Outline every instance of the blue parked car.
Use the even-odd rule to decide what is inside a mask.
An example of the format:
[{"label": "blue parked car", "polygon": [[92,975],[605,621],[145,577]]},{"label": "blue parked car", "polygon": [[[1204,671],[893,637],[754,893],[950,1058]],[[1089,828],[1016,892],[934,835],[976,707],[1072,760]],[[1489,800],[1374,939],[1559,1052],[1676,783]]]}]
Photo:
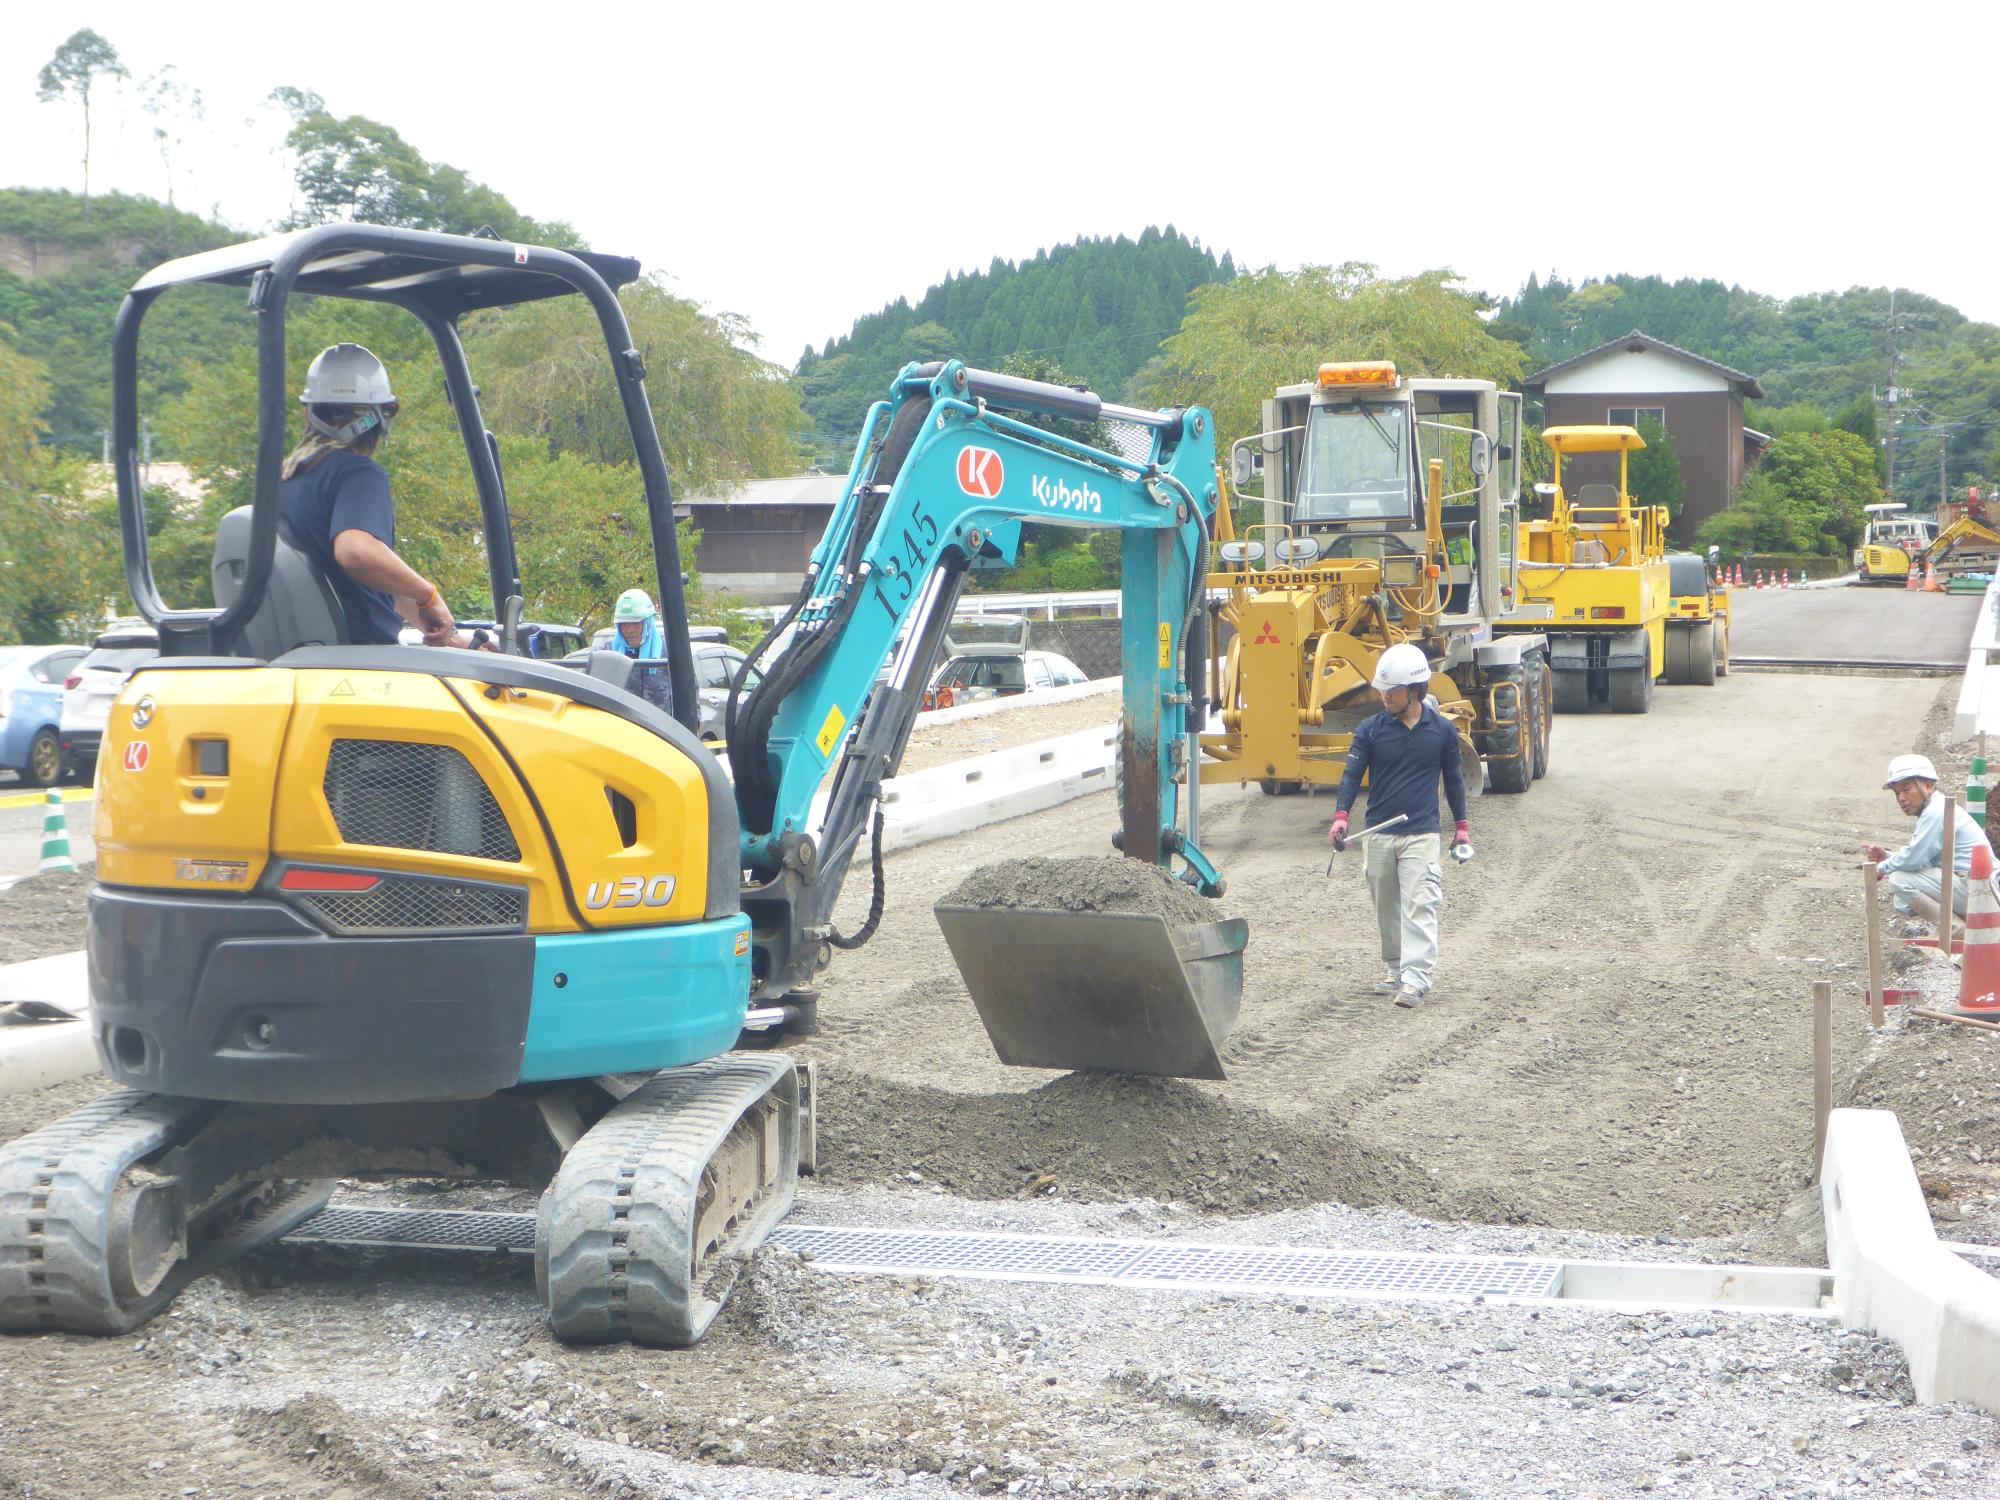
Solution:
[{"label": "blue parked car", "polygon": [[0,646],[0,769],[16,771],[27,784],[39,787],[51,786],[61,778],[63,765],[59,734],[65,681],[88,651],[82,646]]}]

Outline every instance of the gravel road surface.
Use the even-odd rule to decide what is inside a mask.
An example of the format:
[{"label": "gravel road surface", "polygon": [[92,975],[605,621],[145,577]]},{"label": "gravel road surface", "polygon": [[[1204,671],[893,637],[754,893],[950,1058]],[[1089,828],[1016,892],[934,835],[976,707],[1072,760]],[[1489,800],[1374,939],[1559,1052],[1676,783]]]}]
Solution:
[{"label": "gravel road surface", "polygon": [[[1898,750],[1932,749],[1953,683],[1745,673],[1709,689],[1661,689],[1649,717],[1559,717],[1550,776],[1529,794],[1474,804],[1475,862],[1448,872],[1439,1004],[1408,1013],[1367,992],[1377,967],[1358,859],[1326,878],[1328,800],[1205,795],[1203,839],[1253,926],[1244,1010],[1220,1085],[1020,1072],[995,1062],[928,909],[976,868],[1001,859],[1105,853],[1114,810],[1104,795],[889,859],[889,913],[875,942],[828,971],[820,1035],[798,1049],[822,1062],[820,1175],[802,1195],[802,1218],[1380,1248],[1812,1262],[1810,982],[1835,979],[1842,1101],[1893,1106],[1920,1129],[1938,1201],[1991,1207],[1983,1162],[2000,1161],[2000,1093],[1985,1036],[1861,1027],[1858,840],[1902,836],[1879,769]],[[278,1247],[198,1284],[138,1337],[9,1339],[0,1358],[0,1493],[105,1497],[844,1496],[880,1493],[1183,1496],[1985,1495],[2000,1492],[2000,1423],[1960,1408],[1916,1408],[1894,1347],[1820,1322],[1678,1314],[1292,1300],[834,1276],[775,1251],[761,1256],[699,1350],[563,1349],[545,1336],[520,1262]],[[0,1109],[0,1134],[72,1108],[95,1085],[77,1084]],[[411,1206],[457,1202],[436,1183],[370,1193]],[[856,880],[839,924],[850,927],[868,895]]]}]

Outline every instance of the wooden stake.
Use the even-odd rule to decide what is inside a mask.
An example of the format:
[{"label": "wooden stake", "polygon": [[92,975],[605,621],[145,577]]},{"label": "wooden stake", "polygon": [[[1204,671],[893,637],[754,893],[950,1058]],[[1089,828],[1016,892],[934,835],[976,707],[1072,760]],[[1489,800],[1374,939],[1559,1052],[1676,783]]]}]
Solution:
[{"label": "wooden stake", "polygon": [[1878,865],[1866,861],[1863,865],[1864,891],[1864,907],[1867,936],[1868,980],[1868,999],[1871,1025],[1879,1030],[1885,1026],[1881,941],[1877,891]]},{"label": "wooden stake", "polygon": [[1942,814],[1942,851],[1940,871],[1940,917],[1938,931],[1939,951],[1947,958],[1952,954],[1953,894],[1953,883],[1955,872],[1955,832],[1957,801],[1956,796],[1948,796]]},{"label": "wooden stake", "polygon": [[1813,987],[1813,1031],[1815,1138],[1813,1181],[1818,1182],[1832,1102],[1832,985],[1826,981],[1815,981]]},{"label": "wooden stake", "polygon": [[1964,1016],[1917,1007],[1912,1007],[1908,1014],[1926,1019],[1944,1021],[1987,1031],[2000,1032],[2000,1024]]}]

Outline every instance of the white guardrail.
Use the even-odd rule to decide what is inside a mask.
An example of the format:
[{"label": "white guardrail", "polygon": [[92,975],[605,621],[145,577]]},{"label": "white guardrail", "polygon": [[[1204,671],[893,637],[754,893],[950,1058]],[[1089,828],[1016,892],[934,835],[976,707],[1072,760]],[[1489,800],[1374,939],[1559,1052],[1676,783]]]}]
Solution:
[{"label": "white guardrail", "polygon": [[1970,641],[1969,655],[1954,718],[1952,739],[1961,743],[1975,736],[2000,733],[2000,662],[1995,659],[2000,656],[2000,577],[1986,587]]}]

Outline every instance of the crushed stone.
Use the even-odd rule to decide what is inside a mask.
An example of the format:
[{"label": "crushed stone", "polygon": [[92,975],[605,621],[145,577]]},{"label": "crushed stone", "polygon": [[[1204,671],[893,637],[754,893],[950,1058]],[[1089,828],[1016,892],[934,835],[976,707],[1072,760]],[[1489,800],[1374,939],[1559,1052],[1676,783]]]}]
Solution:
[{"label": "crushed stone", "polygon": [[70,871],[55,871],[29,876],[0,891],[0,963],[14,963],[76,950],[82,946],[87,914],[87,893],[94,880],[94,863],[86,863]]}]

